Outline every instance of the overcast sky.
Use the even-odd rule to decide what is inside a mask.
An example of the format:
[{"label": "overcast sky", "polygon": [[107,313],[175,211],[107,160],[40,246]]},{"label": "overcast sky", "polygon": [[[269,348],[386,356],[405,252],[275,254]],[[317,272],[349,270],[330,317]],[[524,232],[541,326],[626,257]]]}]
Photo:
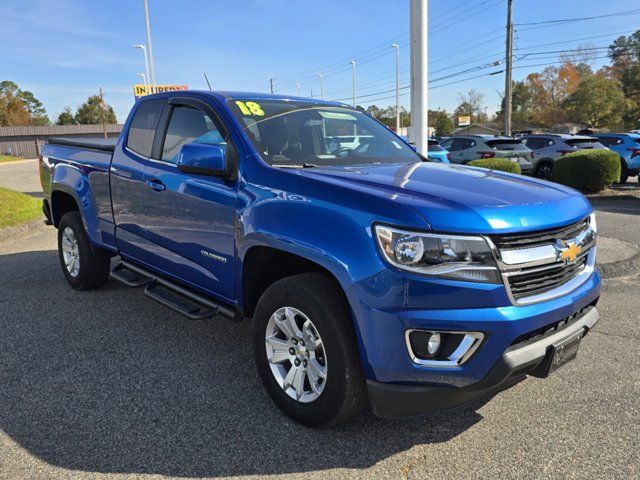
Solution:
[{"label": "overcast sky", "polygon": [[[240,1],[190,0],[149,0],[157,83],[185,84],[194,89],[206,88],[203,72],[207,73],[216,90],[268,91],[273,76],[277,93],[296,93],[296,82],[301,84],[302,95],[319,95],[320,86],[316,73],[325,74],[325,99],[351,101],[351,58],[357,62],[359,104],[388,105],[394,103],[395,57],[390,45],[398,42],[401,52],[401,86],[409,87],[409,0],[244,0]],[[120,121],[124,120],[134,100],[132,88],[144,70],[142,52],[131,45],[145,42],[143,0],[82,1],[78,0],[0,0],[0,80],[11,79],[43,101],[52,121],[67,104],[74,109],[102,85]],[[429,57],[431,86],[429,96],[430,108],[452,111],[458,102],[458,93],[474,88],[484,93],[489,113],[497,110],[504,85],[504,74],[488,75],[503,68],[488,65],[504,58],[506,0],[430,0],[429,5],[430,24]],[[514,20],[516,27],[514,78],[519,79],[558,60],[558,51],[575,48],[579,43],[591,45],[596,57],[606,57],[606,46],[617,37],[640,29],[640,4],[635,0],[615,0],[607,2],[592,0],[514,0]],[[536,23],[593,16],[600,18],[550,23]],[[402,103],[409,104],[408,88],[403,88]],[[595,58],[596,68],[606,62],[606,58]]]}]

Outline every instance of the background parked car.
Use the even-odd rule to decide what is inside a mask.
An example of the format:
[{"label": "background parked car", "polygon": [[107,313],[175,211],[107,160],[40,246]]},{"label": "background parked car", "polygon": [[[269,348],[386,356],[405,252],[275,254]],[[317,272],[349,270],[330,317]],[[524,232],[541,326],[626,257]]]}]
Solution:
[{"label": "background parked car", "polygon": [[433,139],[429,139],[428,144],[428,158],[433,161],[444,163],[450,163],[450,153],[443,147],[439,144],[437,140]]},{"label": "background parked car", "polygon": [[522,173],[531,173],[533,168],[532,161],[532,151],[518,139],[504,136],[482,135],[457,135],[444,141],[441,145],[450,152],[449,158],[451,163],[464,164],[476,159],[499,158],[507,158],[519,164]]},{"label": "background parked car", "polygon": [[593,135],[605,146],[619,154],[621,161],[621,174],[620,183],[626,183],[629,176],[635,176],[639,174],[640,170],[640,134],[630,133],[599,133]]},{"label": "background parked car", "polygon": [[533,174],[538,177],[549,180],[553,180],[553,174],[554,162],[566,154],[585,149],[590,149],[607,148],[594,137],[564,134],[529,134],[522,137],[522,141],[527,147],[533,151]]}]

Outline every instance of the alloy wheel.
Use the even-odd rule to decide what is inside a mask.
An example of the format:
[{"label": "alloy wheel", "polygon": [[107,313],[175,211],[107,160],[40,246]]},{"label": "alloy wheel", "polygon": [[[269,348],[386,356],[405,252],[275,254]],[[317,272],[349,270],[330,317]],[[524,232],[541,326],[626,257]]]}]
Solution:
[{"label": "alloy wheel", "polygon": [[327,360],[323,343],[312,321],[301,311],[292,307],[281,307],[270,316],[265,333],[265,346],[267,357],[271,371],[278,384],[289,397],[302,403],[308,403],[317,399],[322,393],[326,385],[327,373]]}]

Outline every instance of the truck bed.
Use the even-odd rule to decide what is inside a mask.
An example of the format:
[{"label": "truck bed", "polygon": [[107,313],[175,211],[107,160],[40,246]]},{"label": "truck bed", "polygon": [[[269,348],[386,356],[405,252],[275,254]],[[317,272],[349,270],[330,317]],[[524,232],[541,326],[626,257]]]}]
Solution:
[{"label": "truck bed", "polygon": [[86,149],[102,150],[103,151],[114,152],[118,138],[110,138],[106,139],[102,138],[77,138],[55,137],[51,137],[46,140],[46,143],[51,144]]}]

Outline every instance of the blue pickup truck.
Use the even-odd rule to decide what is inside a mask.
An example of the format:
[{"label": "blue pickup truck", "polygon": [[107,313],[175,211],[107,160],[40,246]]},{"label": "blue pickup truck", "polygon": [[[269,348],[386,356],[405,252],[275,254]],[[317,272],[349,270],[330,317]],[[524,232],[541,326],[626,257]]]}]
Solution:
[{"label": "blue pickup truck", "polygon": [[317,427],[334,425],[352,417],[367,405],[378,416],[393,418],[431,414],[454,409],[491,396],[530,375],[543,378],[575,357],[582,338],[598,321],[599,276],[595,267],[596,222],[589,202],[577,191],[541,180],[477,168],[428,161],[388,129],[364,113],[341,104],[312,99],[248,93],[183,91],[145,96],[134,105],[118,141],[50,139],[43,147],[40,163],[45,215],[58,231],[59,259],[68,284],[79,290],[99,288],[110,276],[193,319],[252,319],[252,346],[258,373],[276,406],[302,424]]}]

